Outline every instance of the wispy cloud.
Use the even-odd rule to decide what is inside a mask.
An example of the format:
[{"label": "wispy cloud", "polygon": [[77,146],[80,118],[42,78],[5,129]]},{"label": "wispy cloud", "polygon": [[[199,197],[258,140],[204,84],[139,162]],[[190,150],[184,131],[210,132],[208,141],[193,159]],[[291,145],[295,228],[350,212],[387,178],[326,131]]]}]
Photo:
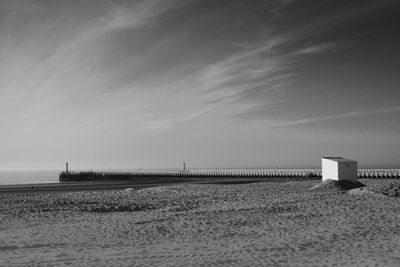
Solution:
[{"label": "wispy cloud", "polygon": [[[205,110],[201,114],[213,110],[212,105],[217,102],[223,105],[234,105],[238,103],[247,103],[247,110],[243,114],[250,113],[261,104],[266,105],[273,103],[281,103],[286,101],[288,86],[292,80],[296,75],[295,67],[302,56],[311,56],[317,54],[326,53],[340,47],[340,44],[332,42],[315,45],[311,45],[305,48],[292,47],[292,49],[287,49],[286,46],[294,41],[297,35],[290,36],[268,33],[264,41],[257,45],[253,44],[246,45],[242,43],[234,53],[224,59],[205,66],[192,77],[189,92],[194,92],[190,95],[203,99],[203,103],[211,106],[201,110]],[[243,117],[242,109],[236,113],[231,116]]]},{"label": "wispy cloud", "polygon": [[[96,1],[95,5],[90,5],[89,1],[80,2],[71,8],[69,2],[62,2],[52,5],[45,1],[38,1],[36,5],[30,5],[30,1],[16,1],[7,5],[7,11],[1,8],[0,45],[0,119],[2,126],[2,136],[5,143],[1,150],[5,152],[14,150],[19,160],[30,155],[31,151],[40,150],[43,158],[51,157],[49,151],[65,145],[65,154],[82,144],[96,149],[97,145],[129,143],[132,136],[149,136],[171,130],[170,118],[157,116],[148,111],[153,107],[143,107],[143,104],[159,100],[146,91],[138,90],[140,85],[130,84],[130,92],[115,90],[101,93],[96,84],[109,83],[109,73],[120,72],[122,68],[114,69],[98,64],[99,60],[106,55],[115,54],[116,48],[103,40],[123,30],[141,31],[157,26],[157,22],[164,12],[178,7],[181,1],[128,1],[123,6],[114,1]],[[114,43],[121,43],[121,36],[117,36]],[[117,84],[111,89],[116,89],[127,84]],[[115,137],[128,136],[124,139]]]},{"label": "wispy cloud", "polygon": [[294,1],[292,0],[279,0],[277,4],[271,11],[277,14],[279,14],[282,9],[283,9],[291,3]]},{"label": "wispy cloud", "polygon": [[[377,11],[391,3],[378,3],[371,1],[361,7],[352,2],[346,11],[339,12],[335,10],[330,11],[325,8],[322,13],[317,6],[315,14],[308,19],[302,19],[301,23],[290,28],[280,27],[278,23],[275,30],[267,37],[276,40],[283,40],[272,49],[270,54],[261,53],[256,57],[258,61],[251,57],[247,60],[250,64],[241,63],[244,67],[233,77],[247,77],[243,79],[245,85],[241,87],[238,100],[252,102],[253,106],[249,105],[246,111],[236,114],[237,118],[248,120],[253,119],[262,119],[266,120],[273,119],[288,121],[278,125],[298,125],[330,119],[338,119],[356,115],[352,113],[345,113],[341,115],[327,115],[335,113],[335,107],[348,111],[352,107],[347,105],[350,100],[356,103],[361,99],[353,92],[358,89],[352,88],[335,88],[335,84],[340,84],[344,81],[330,81],[328,76],[334,77],[335,73],[328,73],[334,67],[319,63],[326,59],[333,60],[332,53],[340,54],[339,52],[348,49],[353,49],[357,46],[353,43],[333,38],[323,34],[330,32],[343,31],[343,27],[353,21],[357,21],[366,14]],[[305,82],[305,75],[309,70],[310,64],[320,64],[318,70],[321,76],[308,76],[309,81],[313,80],[315,84]],[[333,97],[325,100],[325,95],[329,94],[327,89],[334,91],[346,91],[347,99],[343,100],[339,97]],[[288,1],[287,5],[298,6],[300,15],[303,10],[300,2]],[[309,117],[311,110],[325,116],[314,118]],[[255,62],[263,62],[253,69]],[[256,48],[253,53],[259,54]],[[361,109],[364,103],[358,105]],[[296,112],[289,112],[289,110],[296,110]],[[314,68],[313,72],[318,73]],[[321,55],[321,59],[316,58]],[[327,80],[324,84],[323,79]]]},{"label": "wispy cloud", "polygon": [[302,125],[328,121],[346,118],[351,118],[359,116],[374,114],[381,113],[385,113],[396,112],[400,111],[400,107],[388,107],[390,108],[385,108],[366,110],[359,110],[352,112],[346,113],[327,116],[316,117],[300,119],[301,120],[287,121],[279,123],[273,123],[267,127],[267,129],[271,129],[288,127]]},{"label": "wispy cloud", "polygon": [[249,48],[241,49],[227,58],[223,60],[204,67],[199,73],[196,85],[193,89],[197,95],[211,95],[215,96],[216,92],[224,90],[228,97],[242,93],[250,89],[263,84],[270,84],[278,79],[276,75],[281,72],[287,71],[290,59],[284,55],[280,55],[277,50],[279,46],[285,42],[285,40],[271,36],[270,40],[262,44]]},{"label": "wispy cloud", "polygon": [[304,54],[320,54],[334,49],[340,47],[340,45],[336,43],[322,43],[324,44],[312,45],[314,46],[309,46],[300,50],[299,53]]},{"label": "wispy cloud", "polygon": [[[44,107],[53,108],[61,101],[75,98],[76,94],[90,95],[94,84],[104,80],[104,74],[90,70],[96,66],[91,66],[85,55],[93,49],[98,49],[99,37],[127,28],[137,28],[152,25],[164,12],[181,6],[184,2],[176,0],[170,1],[151,0],[145,1],[127,2],[123,4],[103,1],[98,3],[90,12],[83,11],[74,13],[78,9],[60,8],[39,2],[35,5],[29,1],[24,4],[7,5],[9,10],[5,21],[9,22],[0,29],[7,38],[1,38],[0,43],[0,68],[1,76],[6,78],[1,80],[0,98],[0,105],[10,105],[14,103],[26,103],[25,108],[33,109],[36,102],[40,103],[41,111]],[[23,30],[30,29],[25,36],[20,36],[18,30],[12,25],[18,25],[16,21],[20,13],[25,14]],[[40,16],[45,16],[46,20],[41,21]],[[82,4],[81,8],[88,8]],[[31,24],[37,26],[29,28]],[[58,15],[53,17],[53,12]],[[47,106],[43,101],[48,102]],[[25,114],[32,114],[30,111]]]},{"label": "wispy cloud", "polygon": [[105,16],[99,19],[100,25],[104,30],[111,30],[128,27],[136,27],[146,25],[153,26],[155,22],[149,20],[154,19],[160,16],[165,12],[182,6],[189,3],[189,1],[175,0],[166,1],[160,0],[146,0],[138,3],[134,2],[122,5],[115,4],[115,5],[108,9]]}]

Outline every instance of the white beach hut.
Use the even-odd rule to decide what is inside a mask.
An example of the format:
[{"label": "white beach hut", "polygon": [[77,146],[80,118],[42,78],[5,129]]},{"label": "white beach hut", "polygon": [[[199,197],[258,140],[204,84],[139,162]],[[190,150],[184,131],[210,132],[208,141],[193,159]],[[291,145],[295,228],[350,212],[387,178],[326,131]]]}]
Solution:
[{"label": "white beach hut", "polygon": [[321,159],[322,163],[322,181],[330,179],[339,181],[344,180],[355,182],[357,182],[357,161],[347,159],[340,157],[324,157]]}]

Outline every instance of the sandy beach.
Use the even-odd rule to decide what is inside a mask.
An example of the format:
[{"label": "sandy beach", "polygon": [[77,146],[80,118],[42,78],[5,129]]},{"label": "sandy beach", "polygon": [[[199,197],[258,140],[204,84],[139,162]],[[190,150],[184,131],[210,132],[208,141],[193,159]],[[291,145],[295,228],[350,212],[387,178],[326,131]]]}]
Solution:
[{"label": "sandy beach", "polygon": [[[336,190],[306,190],[319,183],[317,180],[296,182],[278,183],[269,182],[245,184],[179,184],[145,188],[99,191],[24,193],[0,193],[0,266],[51,266],[55,265],[86,266],[205,266],[213,265],[236,266],[400,266],[400,199],[376,194],[350,194]],[[389,181],[361,179],[361,182],[369,186],[378,185]]]}]

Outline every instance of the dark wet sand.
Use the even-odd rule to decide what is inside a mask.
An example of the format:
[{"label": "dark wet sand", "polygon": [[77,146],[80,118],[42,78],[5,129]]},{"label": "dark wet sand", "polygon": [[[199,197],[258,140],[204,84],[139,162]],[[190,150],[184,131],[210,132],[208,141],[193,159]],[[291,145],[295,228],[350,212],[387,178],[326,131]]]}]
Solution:
[{"label": "dark wet sand", "polygon": [[[35,184],[5,185],[0,185],[0,193],[29,193],[33,192],[37,193],[46,192],[55,192],[59,191],[63,192],[70,191],[86,191],[109,190],[114,190],[130,188],[134,188],[138,189],[142,188],[160,186],[170,184],[182,183],[205,184],[240,184],[260,182],[278,182],[297,181],[300,179],[292,178],[252,178],[247,177],[243,178],[210,178],[174,179],[164,178],[129,181],[98,181],[76,182],[45,183]],[[315,178],[311,179],[315,181]]]},{"label": "dark wet sand", "polygon": [[141,188],[148,187],[165,185],[167,183],[153,182],[140,182],[142,183],[123,181],[103,181],[99,182],[75,182],[51,183],[15,185],[4,185],[0,186],[0,193],[35,193],[54,192],[77,191],[86,191],[109,190],[115,190],[129,188]]}]

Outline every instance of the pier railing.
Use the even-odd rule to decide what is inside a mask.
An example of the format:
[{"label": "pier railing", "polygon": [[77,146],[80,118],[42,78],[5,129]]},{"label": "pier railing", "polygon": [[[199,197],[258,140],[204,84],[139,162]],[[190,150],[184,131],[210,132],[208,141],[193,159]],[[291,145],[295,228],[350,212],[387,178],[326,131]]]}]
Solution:
[{"label": "pier railing", "polygon": [[400,178],[400,169],[359,169],[358,172],[358,178]]},{"label": "pier railing", "polygon": [[[279,177],[286,178],[317,178],[322,176],[322,172],[321,169],[277,169],[255,170],[237,170],[221,169],[219,170],[141,170],[126,172],[104,172],[98,171],[62,172],[60,175],[60,181],[73,181],[108,180],[123,180],[146,178],[169,177],[198,178],[202,177],[206,178],[209,177],[218,178],[251,177],[260,178],[264,177],[279,178]],[[358,178],[400,178],[400,169],[358,169]]]}]

